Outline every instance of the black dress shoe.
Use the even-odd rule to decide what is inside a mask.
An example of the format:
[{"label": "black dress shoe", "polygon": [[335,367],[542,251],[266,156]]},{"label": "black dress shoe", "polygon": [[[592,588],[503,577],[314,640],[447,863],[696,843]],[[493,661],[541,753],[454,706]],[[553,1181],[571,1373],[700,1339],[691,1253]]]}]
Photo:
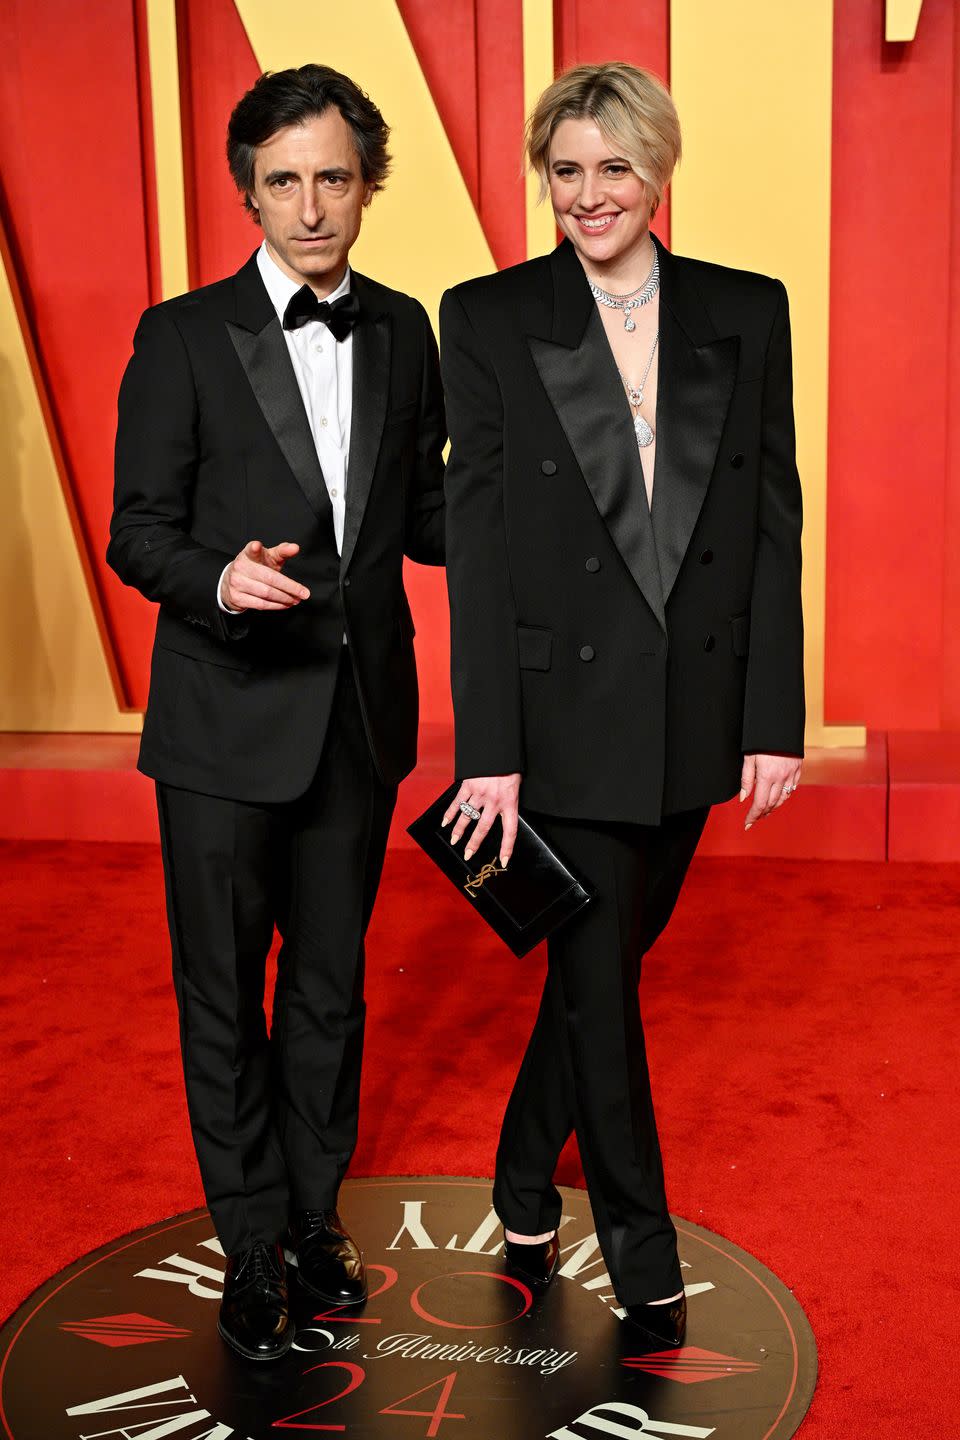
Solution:
[{"label": "black dress shoe", "polygon": [[227,1259],[223,1298],[220,1306],[218,1329],[221,1336],[236,1352],[251,1360],[270,1360],[280,1358],[289,1351],[294,1337],[294,1327],[289,1315],[286,1267],[281,1245],[259,1242]]},{"label": "black dress shoe", "polygon": [[333,1305],[358,1304],[367,1298],[366,1270],[361,1252],[343,1225],[336,1210],[305,1210],[297,1213],[290,1226],[290,1239],[297,1256],[299,1283],[308,1293]]},{"label": "black dress shoe", "polygon": [[556,1232],[548,1241],[535,1243],[518,1243],[504,1238],[504,1255],[507,1269],[538,1287],[547,1287],[558,1269],[559,1251],[558,1238]]},{"label": "black dress shoe", "polygon": [[667,1304],[649,1304],[627,1305],[625,1309],[628,1320],[642,1332],[643,1337],[651,1347],[666,1348],[678,1348],[682,1343],[685,1335],[687,1312],[685,1296],[681,1296],[677,1301]]}]

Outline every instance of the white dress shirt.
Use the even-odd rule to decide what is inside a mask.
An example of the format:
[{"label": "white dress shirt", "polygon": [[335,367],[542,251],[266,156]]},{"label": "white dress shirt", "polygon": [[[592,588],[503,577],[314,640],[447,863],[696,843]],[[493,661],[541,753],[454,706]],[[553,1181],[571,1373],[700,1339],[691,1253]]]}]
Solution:
[{"label": "white dress shirt", "polygon": [[[311,320],[296,329],[283,332],[332,507],[337,554],[342,553],[345,513],[345,495],[352,414],[352,333],[338,342],[326,325],[317,320]],[[304,283],[288,277],[270,256],[264,240],[257,255],[259,272],[281,324],[288,302]],[[331,302],[350,292],[351,274],[349,266],[340,285],[326,298]],[[265,545],[276,544],[285,537],[263,537]],[[235,614],[220,599],[218,586],[218,603],[223,610]]]}]

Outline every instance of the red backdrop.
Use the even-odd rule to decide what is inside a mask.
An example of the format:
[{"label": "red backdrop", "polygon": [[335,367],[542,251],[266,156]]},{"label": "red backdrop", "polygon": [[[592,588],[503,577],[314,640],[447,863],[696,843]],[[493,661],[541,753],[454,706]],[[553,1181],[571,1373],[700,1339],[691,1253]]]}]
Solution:
[{"label": "red backdrop", "polygon": [[[879,728],[960,728],[960,475],[958,442],[960,333],[954,320],[960,272],[960,23],[953,0],[925,0],[916,41],[905,47],[882,42],[883,7],[874,0],[836,0],[834,108],[826,695],[827,721],[862,721]],[[102,557],[109,514],[115,394],[138,313],[157,296],[158,274],[142,0],[102,0],[94,7],[53,0],[7,0],[0,21],[4,65],[0,79],[0,202],[82,529],[126,701],[144,703],[153,611],[108,572]],[[522,115],[521,0],[398,0],[497,262],[506,265],[523,257],[523,211],[495,201],[497,177],[518,165]],[[232,0],[180,0],[178,6],[191,281],[200,284],[238,267],[257,240],[227,177],[223,150],[226,116],[258,68]],[[557,65],[609,57],[614,36],[617,55],[668,74],[668,0],[555,1]],[[435,684],[427,687],[427,721],[446,712]]]}]

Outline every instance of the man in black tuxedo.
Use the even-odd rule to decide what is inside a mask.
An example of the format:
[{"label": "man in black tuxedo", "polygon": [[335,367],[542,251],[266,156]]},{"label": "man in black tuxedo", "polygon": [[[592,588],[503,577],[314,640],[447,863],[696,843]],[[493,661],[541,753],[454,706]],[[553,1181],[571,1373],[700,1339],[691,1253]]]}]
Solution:
[{"label": "man in black tuxedo", "polygon": [[[120,392],[114,511],[108,557],[117,574],[160,606],[139,767],[156,782],[188,1106],[205,1193],[228,1262],[219,1329],[232,1348],[254,1360],[283,1355],[293,1342],[282,1240],[296,1247],[300,1285],[329,1304],[357,1303],[367,1295],[362,1256],[337,1216],[337,1192],[355,1147],[364,1016],[364,936],[378,885],[397,784],[415,765],[418,702],[411,616],[403,588],[402,557],[442,564],[444,420],[435,341],[418,302],[351,271],[347,259],[366,207],[386,178],[388,130],[379,111],[350,79],[324,66],[262,75],[231,116],[227,145],[231,171],[264,238],[260,250],[232,277],[150,309],[142,316]],[[276,925],[282,938],[270,1034],[263,1013],[265,961]]]}]

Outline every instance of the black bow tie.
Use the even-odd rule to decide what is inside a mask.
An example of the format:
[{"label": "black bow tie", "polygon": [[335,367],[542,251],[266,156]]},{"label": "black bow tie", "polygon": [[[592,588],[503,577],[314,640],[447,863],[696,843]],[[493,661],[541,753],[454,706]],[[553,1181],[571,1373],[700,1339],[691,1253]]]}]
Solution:
[{"label": "black bow tie", "polygon": [[360,307],[355,292],[351,291],[332,302],[318,300],[309,286],[305,283],[291,298],[285,310],[282,323],[285,330],[294,330],[315,319],[325,324],[339,343],[347,337],[359,319]]}]

